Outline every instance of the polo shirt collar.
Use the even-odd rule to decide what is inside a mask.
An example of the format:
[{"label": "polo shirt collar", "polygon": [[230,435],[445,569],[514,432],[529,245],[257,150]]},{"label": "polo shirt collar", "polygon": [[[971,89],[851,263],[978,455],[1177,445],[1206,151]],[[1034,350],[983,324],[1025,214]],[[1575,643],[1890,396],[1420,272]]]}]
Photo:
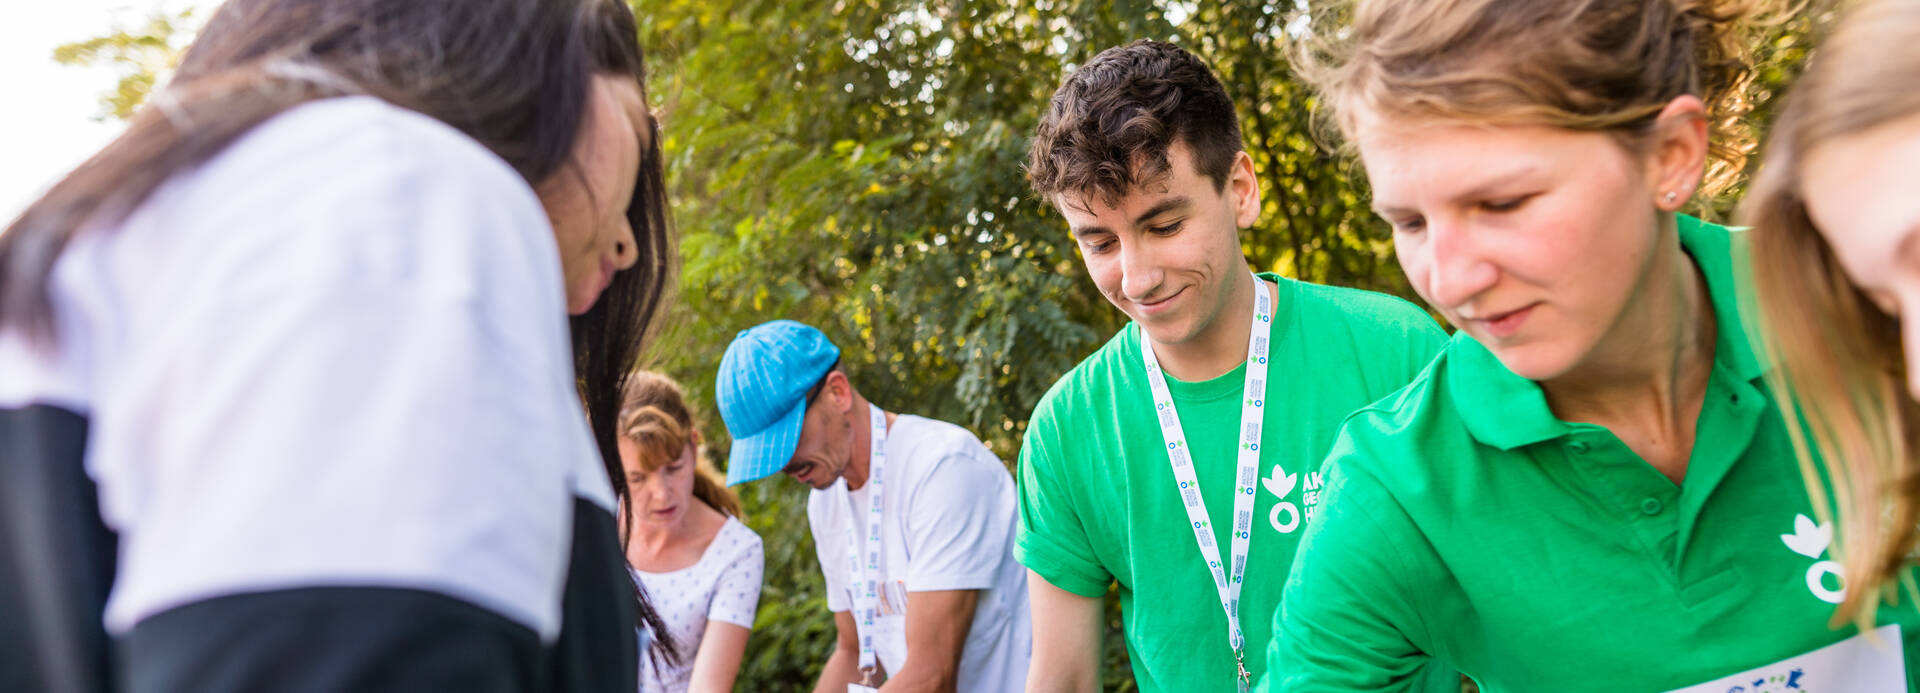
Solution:
[{"label": "polo shirt collar", "polygon": [[[1554,439],[1572,432],[1572,427],[1554,416],[1538,384],[1512,372],[1485,347],[1463,331],[1456,331],[1449,347],[1446,382],[1448,397],[1472,436],[1482,444],[1506,450]],[[1735,245],[1744,241],[1737,233],[1686,215],[1677,215],[1679,241],[1700,271],[1715,312],[1718,327],[1714,357],[1717,365],[1728,369],[1740,379],[1750,381],[1760,378],[1763,371],[1748,339],[1739,311],[1746,288],[1736,277],[1734,259]]]}]

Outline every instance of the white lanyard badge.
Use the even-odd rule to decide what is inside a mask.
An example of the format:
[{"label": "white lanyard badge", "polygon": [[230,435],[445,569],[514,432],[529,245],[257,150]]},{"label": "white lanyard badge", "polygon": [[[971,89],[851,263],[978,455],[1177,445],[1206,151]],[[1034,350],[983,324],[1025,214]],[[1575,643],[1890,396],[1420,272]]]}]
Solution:
[{"label": "white lanyard badge", "polygon": [[[877,666],[873,635],[879,612],[879,595],[882,578],[880,568],[882,545],[884,443],[887,431],[885,412],[877,406],[869,403],[871,420],[868,492],[870,502],[867,521],[861,522],[844,481],[838,488],[850,511],[850,521],[844,529],[857,635],[859,643],[859,666],[867,683],[871,683]],[[866,548],[862,550],[856,526],[866,529]]]},{"label": "white lanyard badge", "polygon": [[1238,614],[1239,602],[1248,554],[1260,458],[1259,447],[1261,437],[1271,315],[1271,301],[1263,281],[1255,274],[1254,318],[1251,325],[1243,391],[1237,473],[1234,494],[1234,524],[1232,533],[1230,575],[1222,564],[1213,528],[1194,472],[1193,457],[1150,339],[1142,334],[1142,354],[1171,467],[1203,558],[1213,577],[1227,619],[1229,644],[1236,658],[1236,678],[1242,693],[1251,687],[1250,675],[1244,667],[1244,639]]}]

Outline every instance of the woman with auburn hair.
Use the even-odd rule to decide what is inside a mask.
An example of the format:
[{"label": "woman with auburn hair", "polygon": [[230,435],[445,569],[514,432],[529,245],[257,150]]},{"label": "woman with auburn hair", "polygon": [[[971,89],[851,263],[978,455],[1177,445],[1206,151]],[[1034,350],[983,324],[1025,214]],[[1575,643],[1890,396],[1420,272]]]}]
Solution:
[{"label": "woman with auburn hair", "polygon": [[0,641],[0,691],[634,691],[636,621],[660,622],[625,569],[614,510],[623,496],[615,430],[620,388],[658,301],[670,250],[658,129],[647,107],[635,18],[624,0],[227,0],[190,47],[176,75],[112,142],[58,183],[0,233]]},{"label": "woman with auburn hair", "polygon": [[1795,402],[1805,426],[1789,428],[1814,495],[1816,518],[1835,521],[1833,560],[1841,563],[1848,588],[1837,617],[1871,625],[1882,602],[1899,603],[1898,583],[1907,583],[1907,605],[1915,598],[1910,573],[1920,513],[1920,481],[1915,458],[1920,449],[1919,367],[1920,321],[1900,319],[1920,309],[1920,202],[1912,187],[1920,171],[1920,17],[1920,0],[1874,0],[1855,5],[1813,55],[1772,127],[1764,163],[1742,207],[1743,220],[1750,225],[1756,301],[1765,342],[1777,360],[1779,392]]},{"label": "woman with auburn hair", "polygon": [[764,556],[761,538],[740,521],[740,503],[698,454],[701,437],[680,385],[663,374],[642,372],[629,377],[620,418],[620,448],[631,503],[622,529],[627,535],[627,560],[649,593],[659,595],[656,604],[671,640],[693,649],[691,660],[670,661],[650,654],[641,660],[641,690],[670,692],[721,693],[732,690],[753,623],[762,585]]},{"label": "woman with auburn hair", "polygon": [[1414,290],[1459,329],[1449,346],[1406,389],[1349,416],[1330,453],[1322,497],[1276,617],[1267,689],[1290,692],[1399,690],[1418,665],[1436,659],[1458,668],[1488,691],[1910,691],[1919,644],[1920,611],[1885,610],[1866,633],[1827,624],[1847,588],[1830,553],[1831,526],[1818,522],[1786,427],[1741,320],[1748,280],[1737,264],[1741,235],[1680,213],[1707,175],[1709,161],[1737,151],[1738,133],[1716,132],[1739,116],[1749,47],[1770,8],[1736,0],[1361,0],[1332,10],[1351,18],[1334,44],[1303,62],[1368,174],[1375,211],[1392,225],[1397,254]]}]

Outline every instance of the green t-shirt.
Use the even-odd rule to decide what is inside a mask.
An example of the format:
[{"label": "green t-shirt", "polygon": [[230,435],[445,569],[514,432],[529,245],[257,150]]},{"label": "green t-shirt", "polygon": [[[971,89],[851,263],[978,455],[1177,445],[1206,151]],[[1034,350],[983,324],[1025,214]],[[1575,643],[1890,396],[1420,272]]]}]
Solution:
[{"label": "green t-shirt", "polygon": [[[1209,569],[1203,562],[1170,466],[1141,357],[1139,327],[1131,324],[1055,384],[1039,404],[1027,430],[1019,465],[1020,525],[1015,554],[1020,562],[1063,590],[1098,598],[1117,580],[1132,671],[1142,692],[1231,691],[1235,667],[1223,613]],[[1246,640],[1246,666],[1257,677],[1265,668],[1261,654],[1270,638],[1271,618],[1305,521],[1320,496],[1317,469],[1343,416],[1407,384],[1446,339],[1430,316],[1408,302],[1382,294],[1302,283],[1272,275],[1261,276],[1276,283],[1260,472],[1240,616]],[[1167,381],[1195,459],[1195,473],[1225,561],[1228,545],[1245,365],[1205,382]]]},{"label": "green t-shirt", "polygon": [[[1477,681],[1485,692],[1669,691],[1739,675],[1739,683],[1721,683],[1715,692],[1807,690],[1790,658],[1852,638],[1856,628],[1829,629],[1840,583],[1783,425],[1737,311],[1746,290],[1732,268],[1734,235],[1723,228],[1681,216],[1680,241],[1704,277],[1718,324],[1714,361],[1684,482],[1676,486],[1602,426],[1557,420],[1538,385],[1509,371],[1482,345],[1461,332],[1408,389],[1346,420],[1328,461],[1325,500],[1308,531],[1276,623],[1265,690],[1296,692],[1400,690],[1392,681],[1431,659],[1448,663]],[[1905,605],[1881,610],[1882,625],[1899,624],[1906,650],[1888,657],[1915,662],[1917,612]]]}]

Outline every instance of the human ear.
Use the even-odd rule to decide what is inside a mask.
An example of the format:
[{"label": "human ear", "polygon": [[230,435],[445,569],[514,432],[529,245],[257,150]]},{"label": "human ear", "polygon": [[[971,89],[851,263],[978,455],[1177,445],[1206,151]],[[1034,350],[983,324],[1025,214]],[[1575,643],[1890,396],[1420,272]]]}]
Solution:
[{"label": "human ear", "polygon": [[1691,198],[1704,173],[1708,151],[1708,129],[1707,114],[1704,104],[1694,95],[1682,95],[1672,100],[1656,117],[1647,153],[1648,176],[1655,206],[1663,211],[1677,211]]},{"label": "human ear", "polygon": [[1261,207],[1261,192],[1250,155],[1243,150],[1236,153],[1235,158],[1229,170],[1228,191],[1233,198],[1236,227],[1243,229],[1253,226],[1258,220]]}]

